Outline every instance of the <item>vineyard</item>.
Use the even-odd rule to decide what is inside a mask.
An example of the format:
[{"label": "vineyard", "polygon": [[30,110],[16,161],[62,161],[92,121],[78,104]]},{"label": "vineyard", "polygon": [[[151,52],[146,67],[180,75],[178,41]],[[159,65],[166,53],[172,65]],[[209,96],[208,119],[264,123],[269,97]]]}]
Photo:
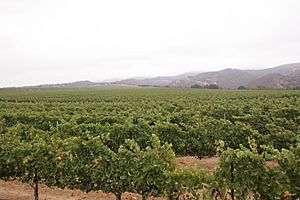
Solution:
[{"label": "vineyard", "polygon": [[[165,197],[171,200],[180,199],[300,199],[300,92],[285,90],[225,90],[150,88],[119,88],[38,89],[30,88],[0,89],[0,180],[16,180],[29,183],[33,186],[34,199],[38,199],[40,183],[51,187],[77,189],[86,192],[99,191],[114,193],[116,200],[121,200],[124,192],[139,193],[144,200],[150,197]],[[210,171],[197,167],[181,167],[174,163],[177,156],[219,157],[220,161],[217,169]]]}]

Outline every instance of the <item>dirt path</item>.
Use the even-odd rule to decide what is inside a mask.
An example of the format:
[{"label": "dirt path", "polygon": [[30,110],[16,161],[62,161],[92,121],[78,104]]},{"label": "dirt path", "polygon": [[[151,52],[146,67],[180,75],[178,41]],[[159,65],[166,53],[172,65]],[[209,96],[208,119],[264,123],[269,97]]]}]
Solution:
[{"label": "dirt path", "polygon": [[[41,184],[39,187],[39,199],[42,200],[115,200],[115,195],[111,194],[104,193],[100,191],[88,193],[81,192],[77,190],[73,190],[53,188],[49,188],[46,186]],[[19,181],[0,181],[0,200],[33,200],[33,189],[30,185],[18,182]],[[122,199],[127,200],[140,200],[142,199],[140,195],[127,193],[122,196]],[[154,200],[165,200],[162,198],[149,198]]]}]

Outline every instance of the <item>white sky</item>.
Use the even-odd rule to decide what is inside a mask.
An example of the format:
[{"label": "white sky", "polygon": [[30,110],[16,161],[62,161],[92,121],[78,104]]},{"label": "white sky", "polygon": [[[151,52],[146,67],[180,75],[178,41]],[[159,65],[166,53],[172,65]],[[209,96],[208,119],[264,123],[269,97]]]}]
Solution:
[{"label": "white sky", "polygon": [[286,63],[300,62],[300,0],[294,0],[167,0],[48,0],[0,0],[0,86],[15,86],[87,80],[96,81],[119,77],[169,75],[190,71],[206,71],[217,70],[229,67],[242,69],[271,67]]}]

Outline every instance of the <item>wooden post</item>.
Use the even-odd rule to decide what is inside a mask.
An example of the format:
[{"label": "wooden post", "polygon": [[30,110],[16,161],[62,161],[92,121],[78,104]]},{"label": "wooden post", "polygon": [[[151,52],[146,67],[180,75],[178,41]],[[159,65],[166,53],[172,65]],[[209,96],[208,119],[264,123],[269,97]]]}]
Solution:
[{"label": "wooden post", "polygon": [[[231,180],[231,183],[235,182],[234,181],[234,176],[233,171],[234,173],[234,166],[232,162],[230,165]],[[234,190],[235,189],[231,188],[231,199],[234,200]]]},{"label": "wooden post", "polygon": [[121,194],[115,194],[116,198],[116,200],[121,200]]},{"label": "wooden post", "polygon": [[39,182],[38,178],[38,174],[37,169],[35,169],[34,176],[34,200],[38,200],[39,199],[38,190],[38,180]]}]

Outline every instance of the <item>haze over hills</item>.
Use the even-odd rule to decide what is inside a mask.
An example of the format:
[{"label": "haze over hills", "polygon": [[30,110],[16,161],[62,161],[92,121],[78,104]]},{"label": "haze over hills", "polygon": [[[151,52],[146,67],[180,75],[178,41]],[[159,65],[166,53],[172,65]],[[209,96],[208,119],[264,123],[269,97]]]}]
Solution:
[{"label": "haze over hills", "polygon": [[204,87],[208,85],[215,84],[221,88],[234,89],[243,86],[247,88],[300,88],[300,63],[293,63],[278,66],[276,67],[258,70],[244,70],[228,68],[219,71],[205,72],[200,73],[198,72],[189,72],[175,76],[160,76],[152,78],[131,78],[118,81],[106,82],[76,81],[78,82],[58,84],[51,84],[36,86],[31,87],[41,87],[45,88],[50,87],[89,87],[110,86],[117,85],[140,86],[170,87],[184,88],[188,88],[196,85],[200,87]]},{"label": "haze over hills", "polygon": [[[300,79],[298,75],[300,71],[300,63],[295,63],[291,64],[282,65],[277,67],[259,70],[246,70],[234,69],[228,68],[223,70],[211,72],[206,72],[194,74],[187,73],[176,76],[166,76],[144,79],[127,79],[120,81],[115,82],[116,84],[135,85],[163,86],[174,87],[190,87],[194,85],[205,86],[211,84],[217,84],[219,87],[232,89],[237,88],[241,86],[252,88],[260,87],[273,88],[284,88],[295,87],[300,86]],[[271,76],[272,78],[272,83],[269,82]]]}]

